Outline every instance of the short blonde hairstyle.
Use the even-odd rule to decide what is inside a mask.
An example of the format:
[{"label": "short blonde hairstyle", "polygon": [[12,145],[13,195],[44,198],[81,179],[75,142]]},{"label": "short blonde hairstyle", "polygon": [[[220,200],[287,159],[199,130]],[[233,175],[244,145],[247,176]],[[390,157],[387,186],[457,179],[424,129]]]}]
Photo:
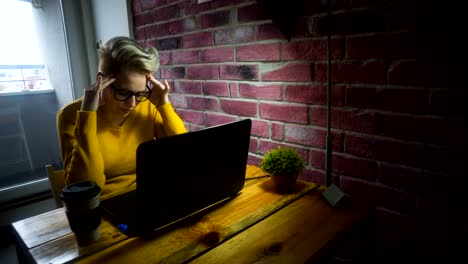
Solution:
[{"label": "short blonde hairstyle", "polygon": [[134,40],[127,37],[119,37],[121,36],[112,38],[108,41],[105,44],[100,50],[99,59],[99,70],[105,74],[112,74],[117,75],[126,71],[133,71],[140,72],[145,74],[155,72],[159,67],[159,56],[157,50],[153,47],[144,48]]}]

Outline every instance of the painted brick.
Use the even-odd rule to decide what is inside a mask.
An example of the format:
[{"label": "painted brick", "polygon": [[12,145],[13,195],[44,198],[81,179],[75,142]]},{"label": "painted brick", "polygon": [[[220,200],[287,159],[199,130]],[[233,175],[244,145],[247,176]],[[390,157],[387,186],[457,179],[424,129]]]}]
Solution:
[{"label": "painted brick", "polygon": [[417,44],[418,42],[414,33],[401,33],[399,34],[382,34],[369,36],[353,37],[347,38],[347,59],[355,59],[359,60],[374,59],[409,59],[414,58],[417,54]]},{"label": "painted brick", "polygon": [[[154,77],[154,78],[159,79],[163,78],[162,77],[162,76],[161,72],[163,71],[162,68],[157,69],[155,72],[152,73]],[[169,79],[168,81],[170,81]]]},{"label": "painted brick", "polygon": [[229,83],[229,88],[231,97],[239,97],[239,89],[237,83]]},{"label": "painted brick", "polygon": [[[156,7],[158,3],[158,2],[159,1],[149,0],[140,0],[140,3],[141,11],[144,11],[152,9]],[[160,1],[159,2],[164,2],[164,0]]]},{"label": "painted brick", "polygon": [[435,90],[431,91],[430,102],[430,113],[436,115],[454,117],[463,117],[468,111],[466,104],[468,101],[468,92],[464,89],[453,89]]},{"label": "painted brick", "polygon": [[181,3],[182,7],[183,5],[185,15],[190,15],[197,14],[204,11],[210,10],[210,2],[206,2],[204,3],[198,4],[198,0],[187,0]]},{"label": "painted brick", "polygon": [[304,145],[313,147],[324,148],[326,140],[325,141],[326,134],[326,130],[322,129],[318,129],[307,126],[289,125],[285,125],[285,138],[286,142]]},{"label": "painted brick", "polygon": [[416,170],[417,169],[411,169],[384,164],[381,164],[379,167],[378,181],[383,184],[392,187],[411,192],[416,192],[418,185],[423,178],[424,173],[420,169]]},{"label": "painted brick", "polygon": [[202,112],[190,110],[186,110],[178,109],[177,113],[181,118],[183,120],[186,122],[195,123],[193,124],[201,125],[205,125],[204,119],[204,115]]},{"label": "painted brick", "polygon": [[211,7],[214,8],[223,8],[229,6],[234,6],[238,4],[240,4],[246,2],[251,2],[251,0],[217,0],[211,2]]},{"label": "painted brick", "polygon": [[220,65],[220,73],[221,79],[242,80],[258,80],[258,65]]},{"label": "painted brick", "polygon": [[308,150],[303,148],[298,147],[286,144],[275,142],[260,139],[259,149],[260,153],[265,154],[269,151],[275,148],[280,147],[287,147],[296,150],[297,153],[301,156],[305,163],[309,160],[308,155]]},{"label": "painted brick", "polygon": [[282,86],[278,84],[279,85],[263,85],[259,86],[255,85],[241,83],[240,85],[239,83],[240,96],[248,98],[253,98],[271,100],[282,100]]},{"label": "painted brick", "polygon": [[258,166],[261,159],[260,157],[251,155],[252,154],[249,154],[247,164],[252,165]]},{"label": "painted brick", "polygon": [[236,57],[237,61],[280,61],[280,47],[278,43],[274,44],[265,44],[255,45],[241,46],[236,48]]},{"label": "painted brick", "polygon": [[197,94],[197,95],[201,94],[201,83],[199,82],[182,81],[179,81],[175,82],[175,92],[182,94]]},{"label": "painted brick", "polygon": [[418,16],[415,14],[420,7],[416,1],[406,1],[401,3],[395,2],[385,7],[386,11],[386,19],[385,17],[386,23],[387,31],[392,32],[403,30],[408,30],[414,32],[416,31],[418,23]]},{"label": "painted brick", "polygon": [[159,30],[159,26],[157,25],[149,25],[151,26],[147,26],[144,28],[145,32],[146,38],[155,38],[159,36],[160,34]]},{"label": "painted brick", "polygon": [[[331,65],[332,77],[332,81],[340,83],[342,82],[351,83],[370,83],[381,84],[386,83],[386,72],[384,63],[380,62],[371,62],[367,63],[363,63],[359,64],[355,63],[347,63],[333,64]],[[317,81],[326,82],[327,80],[327,64],[316,64],[316,77]]]},{"label": "painted brick", "polygon": [[[291,125],[287,124],[285,127],[285,139],[287,142],[300,144],[315,147],[322,148],[326,148],[326,129],[319,129],[307,126]],[[332,149],[336,151],[342,151],[343,139],[343,135],[340,133],[332,133]]]},{"label": "painted brick", "polygon": [[159,55],[159,60],[161,65],[167,65],[171,64],[171,54],[168,52],[160,52]]},{"label": "painted brick", "polygon": [[356,136],[346,135],[345,140],[345,150],[346,152],[357,156],[400,164],[418,167],[422,165],[423,159],[423,144],[405,143],[383,139],[369,138]]},{"label": "painted brick", "polygon": [[280,123],[272,123],[271,131],[271,135],[272,139],[281,140],[283,139],[283,135],[284,125]]},{"label": "painted brick", "polygon": [[[328,6],[326,2],[316,1],[305,1],[303,9],[304,15],[308,15],[310,16],[315,15],[319,13],[323,13],[328,11]],[[345,0],[336,0],[329,2],[330,4],[330,11],[334,11],[342,9],[349,9],[350,5],[349,1]]]},{"label": "painted brick", "polygon": [[171,6],[167,6],[155,9],[154,12],[154,16],[157,21],[164,21],[177,18],[180,17],[180,13],[181,9],[177,6],[179,5],[169,5]]},{"label": "painted brick", "polygon": [[253,138],[250,139],[249,148],[249,152],[258,153],[258,140]]},{"label": "painted brick", "polygon": [[322,150],[310,149],[309,156],[310,157],[309,164],[315,168],[323,170],[327,169],[326,168],[326,155],[325,150]]},{"label": "painted brick", "polygon": [[219,104],[217,100],[212,98],[189,97],[188,97],[188,102],[191,109],[196,110],[204,110],[219,111]]},{"label": "painted brick", "polygon": [[180,48],[181,43],[181,39],[178,37],[173,37],[175,38],[170,38],[162,39],[158,40],[158,49],[161,50],[171,50]]},{"label": "painted brick", "polygon": [[386,208],[396,211],[407,213],[407,214],[414,213],[416,204],[416,200],[414,196],[409,194],[378,186],[374,185],[369,182],[357,180],[347,177],[341,177],[340,187],[349,195],[358,197],[366,199],[368,201],[375,202],[376,206],[380,206]]},{"label": "painted brick", "polygon": [[407,140],[444,145],[458,145],[465,136],[466,130],[464,127],[464,121],[460,120],[456,120],[426,117],[410,116],[405,116],[381,113],[377,115],[377,134]]},{"label": "painted brick", "polygon": [[160,24],[159,27],[164,28],[165,28],[165,30],[159,29],[161,35],[166,34],[170,35],[179,34],[184,32],[188,32],[193,31],[199,28],[199,27],[194,17],[189,17],[187,18],[169,22],[168,23]]},{"label": "painted brick", "polygon": [[[434,173],[425,171],[424,173],[420,172],[420,177],[417,177],[416,191],[414,192],[418,195],[428,197],[432,196],[435,190],[437,190],[440,186],[440,182],[457,182],[456,178],[453,178],[449,175],[441,173]],[[440,195],[444,196],[453,194],[453,190],[449,189],[445,190],[441,190]],[[465,184],[461,184],[459,185],[466,186]]]},{"label": "painted brick", "polygon": [[150,12],[144,12],[146,13],[141,13],[134,16],[134,21],[135,25],[133,26],[137,27],[142,26],[153,23],[153,14]]},{"label": "painted brick", "polygon": [[312,76],[313,72],[310,64],[299,64],[293,63],[295,64],[288,64],[278,69],[271,71],[266,72],[262,72],[262,80],[267,81],[311,81],[313,80]]},{"label": "painted brick", "polygon": [[209,127],[219,125],[236,121],[237,119],[236,117],[220,114],[209,113],[205,113],[204,115],[206,122],[207,127]]},{"label": "painted brick", "polygon": [[201,62],[230,62],[234,61],[234,48],[228,48],[217,48],[202,50],[200,51],[201,55]]},{"label": "painted brick", "polygon": [[[283,50],[283,60],[323,60],[327,59],[327,40],[319,39],[321,40],[313,40],[299,41],[284,43],[282,48]],[[342,49],[342,39],[332,39],[332,59],[338,59],[341,57]]]},{"label": "painted brick", "polygon": [[373,161],[368,161],[354,158],[349,156],[337,155],[333,155],[332,160],[332,169],[334,172],[348,176],[351,176],[355,178],[359,178],[371,181],[376,181],[378,172],[377,162]]},{"label": "painted brick", "polygon": [[302,180],[306,181],[323,185],[325,184],[325,175],[323,172],[307,168],[305,168],[303,172],[299,177],[300,180]]},{"label": "painted brick", "polygon": [[[376,114],[372,112],[362,111],[356,111],[340,110],[332,109],[331,114],[331,124],[332,128],[361,132],[374,133],[377,129],[377,125]],[[319,126],[326,127],[327,123],[327,109],[319,107],[313,107],[311,111],[311,124]]]},{"label": "painted brick", "polygon": [[272,24],[262,24],[257,26],[256,37],[257,40],[270,40],[274,39],[283,40],[284,38],[283,34],[280,31],[277,27]]},{"label": "painted brick", "polygon": [[203,129],[206,127],[204,126],[193,124],[186,124],[186,126],[189,132],[190,131],[196,131],[202,129]]},{"label": "painted brick", "polygon": [[215,44],[218,45],[249,42],[254,40],[254,34],[253,27],[251,26],[238,26],[238,27],[230,29],[226,29],[215,31],[214,36]]},{"label": "painted brick", "polygon": [[[314,104],[327,105],[327,87],[322,85],[287,85],[285,92],[285,100],[289,102],[294,102]],[[337,106],[341,106],[344,102],[345,93],[344,87],[340,86],[332,86],[332,90],[331,93],[332,97],[331,101],[332,105]]]},{"label": "painted brick", "polygon": [[374,9],[370,10],[361,10],[350,12],[343,13],[339,14],[334,14],[329,28],[328,23],[328,17],[326,16],[319,17],[318,22],[318,33],[323,36],[327,35],[327,33],[330,27],[333,34],[343,35],[364,33],[383,32],[385,31],[385,14],[383,9]]},{"label": "painted brick", "polygon": [[[174,80],[167,80],[167,81],[169,85],[169,94],[174,93],[175,91],[175,85]],[[156,79],[157,77],[153,75]],[[159,79],[161,79],[160,76]]]},{"label": "painted brick", "polygon": [[257,116],[257,103],[255,102],[249,102],[238,100],[231,100],[221,99],[220,101],[222,110],[226,113],[234,115],[247,116],[253,117]]},{"label": "painted brick", "polygon": [[171,35],[170,28],[170,23],[164,23],[162,24],[154,25],[153,31],[151,33],[151,37],[158,38]]},{"label": "painted brick", "polygon": [[187,32],[194,31],[200,29],[200,26],[197,21],[195,17],[189,17],[182,20],[182,24],[183,32]]},{"label": "painted brick", "polygon": [[174,64],[187,64],[198,63],[199,61],[199,52],[194,50],[190,51],[174,51],[172,54],[172,59]]},{"label": "painted brick", "polygon": [[222,11],[205,14],[200,16],[201,26],[203,29],[207,28],[218,27],[226,25],[228,25],[230,21],[230,11],[228,10],[224,10]]},{"label": "painted brick", "polygon": [[420,86],[427,87],[436,87],[447,88],[458,87],[464,83],[464,75],[460,69],[459,65],[447,63],[437,62],[407,61],[400,61],[390,66],[388,76],[388,82],[391,84]]},{"label": "painted brick", "polygon": [[163,24],[162,24],[159,26],[167,25],[167,31],[169,35],[172,35],[179,34],[185,31],[183,21],[181,20],[175,20],[177,21],[173,21]]},{"label": "painted brick", "polygon": [[185,71],[186,71],[185,67],[161,67],[161,72],[162,78],[171,79],[180,79],[185,77]]},{"label": "painted brick", "polygon": [[169,95],[170,101],[173,106],[173,107],[178,108],[188,108],[187,100],[186,99],[185,95],[178,94],[174,93],[170,93]]},{"label": "painted brick", "polygon": [[253,136],[257,136],[265,138],[268,138],[269,136],[269,126],[268,122],[256,120],[252,120],[252,128],[251,132]]},{"label": "painted brick", "polygon": [[253,5],[246,6],[238,8],[238,14],[237,21],[241,23],[255,21],[265,20],[269,19],[269,18],[262,7],[257,4],[253,4]]},{"label": "painted brick", "polygon": [[206,95],[225,96],[229,96],[228,84],[224,82],[203,82],[202,86],[203,88],[203,94]]},{"label": "painted brick", "polygon": [[218,67],[214,65],[203,65],[201,66],[188,66],[187,69],[187,78],[190,79],[196,79],[213,80],[217,80],[218,78]]},{"label": "painted brick", "polygon": [[135,28],[134,31],[135,39],[138,40],[145,40],[146,38],[145,32],[145,28]]},{"label": "painted brick", "polygon": [[412,220],[410,216],[405,215],[380,208],[375,210],[375,220],[376,228],[381,231],[385,232],[400,233],[405,233],[413,231],[414,225],[414,220]]},{"label": "painted brick", "polygon": [[181,38],[182,48],[187,48],[200,47],[211,46],[213,43],[213,37],[211,32],[199,32],[201,33],[196,33],[188,35],[183,35]]},{"label": "painted brick", "polygon": [[322,36],[323,32],[321,32],[321,27],[320,22],[322,18],[320,17],[310,17],[308,23],[308,35],[315,37],[319,37]]},{"label": "painted brick", "polygon": [[[429,171],[448,174],[451,175],[456,176],[461,173],[465,172],[464,167],[466,163],[466,152],[460,150],[455,147],[451,147],[427,146],[425,150],[424,157],[424,163],[423,168]],[[465,177],[464,173],[463,177]]]},{"label": "painted brick", "polygon": [[306,124],[308,123],[307,106],[301,106],[282,104],[278,104],[260,103],[260,117],[271,120],[280,121],[290,122],[295,123]]},{"label": "painted brick", "polygon": [[150,40],[146,40],[146,45],[143,46],[147,47],[150,46],[154,47],[160,51],[162,50],[160,49],[159,48],[159,41],[156,39],[148,39]]},{"label": "painted brick", "polygon": [[407,88],[403,89],[396,89],[388,88],[382,89],[354,87],[346,87],[346,105],[354,107],[370,109],[386,110],[395,112],[421,114],[427,113],[429,98],[429,92],[425,89],[411,89]]},{"label": "painted brick", "polygon": [[132,8],[133,14],[137,14],[141,12],[142,10],[141,4],[139,0],[135,0],[133,1],[132,2]]}]

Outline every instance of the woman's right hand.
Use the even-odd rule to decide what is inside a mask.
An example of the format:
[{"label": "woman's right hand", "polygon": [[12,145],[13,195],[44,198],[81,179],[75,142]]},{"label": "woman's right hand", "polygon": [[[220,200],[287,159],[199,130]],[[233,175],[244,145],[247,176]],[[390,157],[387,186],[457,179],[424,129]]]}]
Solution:
[{"label": "woman's right hand", "polygon": [[112,75],[106,75],[105,77],[101,71],[97,75],[96,82],[85,88],[83,102],[82,100],[81,111],[96,111],[100,105],[102,100],[101,99],[103,90],[116,80]]}]

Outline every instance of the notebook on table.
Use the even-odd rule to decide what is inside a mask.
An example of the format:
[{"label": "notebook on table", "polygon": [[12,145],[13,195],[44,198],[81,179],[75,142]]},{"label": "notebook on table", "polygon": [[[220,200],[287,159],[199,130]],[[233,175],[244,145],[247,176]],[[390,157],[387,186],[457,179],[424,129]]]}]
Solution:
[{"label": "notebook on table", "polygon": [[113,224],[117,225],[123,232],[130,234],[140,234],[146,231],[157,230],[171,225],[189,217],[208,210],[214,206],[235,196],[242,190],[244,184],[251,130],[251,119],[243,120],[211,127],[196,131],[160,139],[148,141],[139,145],[136,155],[136,190],[103,200],[101,206],[105,214]]}]

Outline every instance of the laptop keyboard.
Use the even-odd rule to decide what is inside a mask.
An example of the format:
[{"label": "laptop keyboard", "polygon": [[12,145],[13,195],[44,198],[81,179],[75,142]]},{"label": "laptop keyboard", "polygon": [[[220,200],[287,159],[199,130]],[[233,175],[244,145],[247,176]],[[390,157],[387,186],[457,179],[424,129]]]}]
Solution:
[{"label": "laptop keyboard", "polygon": [[102,202],[103,207],[105,211],[106,211],[112,215],[123,216],[128,216],[136,214],[137,209],[136,196],[137,195],[136,190],[134,190],[108,199],[103,201]]}]

